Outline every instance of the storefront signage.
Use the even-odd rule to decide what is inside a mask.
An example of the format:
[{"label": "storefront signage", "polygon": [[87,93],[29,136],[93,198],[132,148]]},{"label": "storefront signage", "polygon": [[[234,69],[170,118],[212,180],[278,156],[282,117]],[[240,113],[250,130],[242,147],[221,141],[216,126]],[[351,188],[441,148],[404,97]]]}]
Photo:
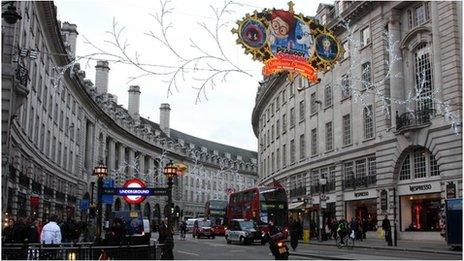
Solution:
[{"label": "storefront signage", "polygon": [[355,192],[354,195],[356,198],[360,197],[364,197],[369,196],[369,192],[367,191],[363,191],[365,192]]},{"label": "storefront signage", "polygon": [[259,12],[255,11],[251,14],[247,14],[243,19],[237,22],[239,28],[235,28],[231,31],[238,36],[237,43],[242,45],[246,54],[251,54],[254,60],[260,61],[264,63],[264,67],[262,71],[265,76],[277,73],[284,71],[289,72],[289,77],[292,81],[295,75],[299,75],[305,78],[312,83],[318,83],[320,80],[317,76],[318,71],[328,71],[342,57],[344,51],[339,41],[330,29],[322,25],[316,20],[311,17],[295,13],[293,9],[294,4],[289,1],[289,10],[273,9],[265,9]]},{"label": "storefront signage", "polygon": [[344,200],[346,201],[355,200],[359,200],[364,199],[373,198],[377,197],[377,193],[376,189],[368,189],[370,190],[357,191],[345,192],[344,195]]},{"label": "storefront signage", "polygon": [[410,191],[413,192],[420,190],[424,191],[427,190],[431,190],[432,188],[431,184],[427,184],[423,185],[419,185],[413,186],[409,186]]},{"label": "storefront signage", "polygon": [[416,194],[433,193],[440,192],[441,190],[440,184],[437,180],[437,182],[431,182],[427,183],[415,184],[402,185],[398,186],[398,195],[412,195]]}]

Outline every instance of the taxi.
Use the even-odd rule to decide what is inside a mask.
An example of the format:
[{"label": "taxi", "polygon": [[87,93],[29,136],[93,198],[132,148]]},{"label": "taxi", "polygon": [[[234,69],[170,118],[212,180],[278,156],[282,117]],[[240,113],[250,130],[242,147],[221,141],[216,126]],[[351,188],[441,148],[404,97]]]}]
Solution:
[{"label": "taxi", "polygon": [[261,234],[256,225],[252,220],[238,219],[233,219],[230,223],[228,228],[225,233],[225,238],[227,243],[230,244],[233,242],[237,242],[241,244],[252,244],[256,240],[261,240]]}]

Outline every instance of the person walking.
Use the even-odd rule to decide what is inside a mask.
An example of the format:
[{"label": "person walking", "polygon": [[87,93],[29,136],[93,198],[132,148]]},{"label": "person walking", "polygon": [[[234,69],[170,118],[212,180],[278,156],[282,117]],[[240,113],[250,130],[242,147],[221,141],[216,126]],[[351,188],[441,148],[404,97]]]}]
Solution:
[{"label": "person walking", "polygon": [[290,228],[291,246],[294,252],[297,247],[298,246],[299,232],[298,221],[294,220],[291,216],[290,221]]},{"label": "person walking", "polygon": [[48,223],[42,228],[42,231],[40,237],[40,242],[43,244],[61,244],[62,237],[60,228],[56,222],[57,219],[56,216],[51,216]]},{"label": "person walking", "polygon": [[180,229],[180,236],[181,240],[185,240],[186,239],[187,225],[187,224],[185,220],[181,221],[181,223],[179,227]]},{"label": "person walking", "polygon": [[13,232],[14,222],[15,224],[14,219],[10,218],[8,221],[7,225],[4,228],[2,234],[3,243],[13,243],[14,241],[13,234],[14,236]]},{"label": "person walking", "polygon": [[359,225],[357,219],[353,217],[351,221],[350,226],[351,231],[353,231],[356,239],[357,239],[357,235],[359,234],[358,229],[359,231]]},{"label": "person walking", "polygon": [[367,220],[365,219],[363,219],[362,226],[362,239],[366,240],[366,234],[369,228],[369,224]]},{"label": "person walking", "polygon": [[391,225],[387,215],[385,215],[385,217],[382,222],[382,228],[385,232],[385,240],[387,241],[388,245],[388,246],[392,246],[392,240],[391,229]]},{"label": "person walking", "polygon": [[174,259],[173,250],[174,244],[172,232],[168,227],[163,220],[160,225],[159,228],[159,235],[158,242],[163,245],[161,245],[161,259],[164,260],[172,260]]},{"label": "person walking", "polygon": [[13,228],[13,239],[14,243],[23,243],[27,237],[27,229],[23,218],[19,218],[17,222],[14,223]]}]

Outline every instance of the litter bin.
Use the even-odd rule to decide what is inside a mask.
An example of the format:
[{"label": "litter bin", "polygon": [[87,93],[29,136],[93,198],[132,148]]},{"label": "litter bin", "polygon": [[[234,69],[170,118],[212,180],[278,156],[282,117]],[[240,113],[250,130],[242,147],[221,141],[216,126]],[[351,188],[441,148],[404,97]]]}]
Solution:
[{"label": "litter bin", "polygon": [[446,213],[446,238],[448,246],[454,248],[458,247],[462,247],[462,199],[449,199],[445,201]]}]

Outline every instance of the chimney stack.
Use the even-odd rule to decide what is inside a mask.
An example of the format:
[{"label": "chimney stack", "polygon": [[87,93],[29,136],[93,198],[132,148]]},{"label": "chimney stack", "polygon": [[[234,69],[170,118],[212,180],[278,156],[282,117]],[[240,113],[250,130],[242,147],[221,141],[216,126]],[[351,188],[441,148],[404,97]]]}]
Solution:
[{"label": "chimney stack", "polygon": [[77,25],[75,24],[71,24],[67,22],[63,22],[61,29],[61,32],[64,37],[63,42],[64,40],[65,45],[68,46],[69,50],[68,50],[70,55],[74,58],[75,58],[76,48],[76,42],[78,33],[77,30]]},{"label": "chimney stack", "polygon": [[128,112],[138,123],[139,119],[139,116],[140,94],[140,87],[135,85],[132,86],[131,85],[128,91],[129,93],[128,108]]},{"label": "chimney stack", "polygon": [[170,126],[169,128],[170,120],[170,105],[167,103],[162,103],[160,107],[160,127],[163,132],[169,137],[170,137]]},{"label": "chimney stack", "polygon": [[110,69],[108,65],[108,61],[99,60],[98,59],[96,67],[95,65],[96,73],[96,77],[95,82],[96,90],[98,95],[107,93],[108,89],[108,79],[109,71]]}]

